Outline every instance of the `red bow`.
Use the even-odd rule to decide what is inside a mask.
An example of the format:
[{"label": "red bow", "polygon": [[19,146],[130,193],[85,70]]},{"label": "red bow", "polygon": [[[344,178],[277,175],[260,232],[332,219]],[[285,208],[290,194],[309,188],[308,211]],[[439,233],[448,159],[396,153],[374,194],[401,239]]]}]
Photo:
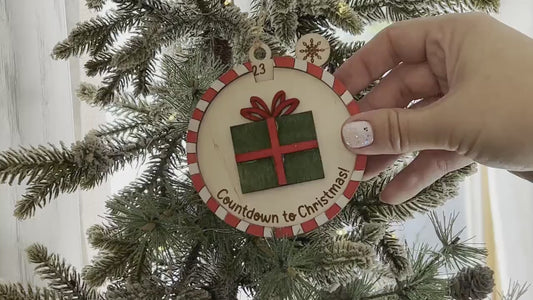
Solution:
[{"label": "red bow", "polygon": [[261,98],[254,96],[251,97],[250,100],[252,107],[240,109],[242,110],[240,112],[243,117],[252,121],[257,121],[266,120],[266,119],[290,114],[296,109],[299,104],[299,100],[296,98],[286,99],[286,95],[284,91],[280,89],[275,95],[272,102],[272,107],[270,111],[268,107],[265,102]]}]

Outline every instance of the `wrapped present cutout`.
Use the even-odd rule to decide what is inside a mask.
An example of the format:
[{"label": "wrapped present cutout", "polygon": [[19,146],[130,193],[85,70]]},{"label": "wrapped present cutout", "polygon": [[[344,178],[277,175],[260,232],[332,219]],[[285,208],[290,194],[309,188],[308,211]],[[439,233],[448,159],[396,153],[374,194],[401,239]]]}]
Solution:
[{"label": "wrapped present cutout", "polygon": [[299,100],[295,98],[287,99],[284,91],[279,91],[274,95],[271,110],[261,98],[255,96],[250,98],[251,107],[242,109],[240,114],[245,118],[254,122],[231,127],[231,133],[239,175],[242,193],[248,193],[273,188],[290,184],[300,183],[325,178],[317,139],[312,111],[292,114],[299,104]]}]

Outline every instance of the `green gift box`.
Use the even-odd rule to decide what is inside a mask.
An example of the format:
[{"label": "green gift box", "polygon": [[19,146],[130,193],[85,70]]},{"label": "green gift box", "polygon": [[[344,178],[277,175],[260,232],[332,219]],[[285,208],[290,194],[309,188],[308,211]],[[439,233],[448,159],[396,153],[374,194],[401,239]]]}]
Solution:
[{"label": "green gift box", "polygon": [[247,193],[324,178],[323,167],[318,146],[312,111],[291,114],[299,104],[299,100],[295,98],[286,99],[284,91],[279,91],[274,97],[271,111],[263,100],[258,97],[251,97],[250,101],[253,107],[241,109],[241,115],[254,122],[230,127],[242,192]]}]

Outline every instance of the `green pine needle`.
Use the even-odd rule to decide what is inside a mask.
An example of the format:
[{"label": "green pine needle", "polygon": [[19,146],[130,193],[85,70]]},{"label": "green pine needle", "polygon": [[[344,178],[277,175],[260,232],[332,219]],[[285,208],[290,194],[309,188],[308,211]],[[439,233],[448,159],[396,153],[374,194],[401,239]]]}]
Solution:
[{"label": "green pine needle", "polygon": [[531,284],[527,283],[521,284],[517,282],[513,283],[509,282],[509,287],[505,294],[499,293],[500,299],[505,300],[517,300],[524,296],[528,291],[531,285]]},{"label": "green pine needle", "polygon": [[385,186],[406,162],[401,160],[396,163],[396,166],[383,174],[383,175],[362,184],[355,197],[360,200],[352,202],[359,210],[366,220],[377,222],[405,221],[414,217],[415,213],[424,213],[439,207],[457,195],[459,187],[464,178],[472,174],[477,170],[475,164],[470,165],[459,170],[449,173],[436,181],[413,198],[401,204],[395,205],[390,205],[382,203],[379,199],[379,194]]},{"label": "green pine needle", "polygon": [[92,300],[101,299],[95,291],[88,287],[82,282],[80,274],[71,266],[69,265],[56,254],[48,254],[47,250],[43,245],[35,244],[26,249],[26,251],[30,262],[36,264],[35,271],[43,280],[47,281],[50,288],[59,294],[64,298],[71,298],[83,300]]},{"label": "green pine needle", "polygon": [[389,265],[390,270],[397,279],[402,280],[411,275],[412,273],[412,267],[410,262],[408,256],[405,245],[401,244],[399,240],[390,232],[386,232],[384,236],[378,245],[378,253],[380,254],[382,261]]},{"label": "green pine needle", "polygon": [[442,248],[440,252],[447,265],[452,266],[459,270],[463,267],[468,266],[475,266],[484,262],[488,253],[486,249],[481,247],[476,247],[468,244],[468,240],[461,241],[461,236],[466,228],[464,228],[455,232],[455,223],[458,217],[458,214],[452,214],[448,219],[443,215],[442,220],[438,218],[437,213],[433,212],[430,215],[430,219],[434,227],[436,234],[442,245]]},{"label": "green pine needle", "polygon": [[52,290],[45,288],[41,288],[28,286],[24,286],[21,284],[4,284],[0,283],[0,299],[11,300],[63,300],[64,297]]}]

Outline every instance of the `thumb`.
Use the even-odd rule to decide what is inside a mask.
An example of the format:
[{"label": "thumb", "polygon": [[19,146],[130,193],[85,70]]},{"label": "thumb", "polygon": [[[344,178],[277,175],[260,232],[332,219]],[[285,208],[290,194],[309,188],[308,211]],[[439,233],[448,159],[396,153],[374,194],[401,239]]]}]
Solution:
[{"label": "thumb", "polygon": [[446,120],[441,113],[437,113],[436,109],[430,106],[422,109],[381,109],[364,112],[353,116],[344,123],[342,129],[342,135],[345,145],[354,153],[366,155],[400,154],[429,149],[436,150],[448,150],[449,146],[447,142],[451,131],[450,127]]}]

